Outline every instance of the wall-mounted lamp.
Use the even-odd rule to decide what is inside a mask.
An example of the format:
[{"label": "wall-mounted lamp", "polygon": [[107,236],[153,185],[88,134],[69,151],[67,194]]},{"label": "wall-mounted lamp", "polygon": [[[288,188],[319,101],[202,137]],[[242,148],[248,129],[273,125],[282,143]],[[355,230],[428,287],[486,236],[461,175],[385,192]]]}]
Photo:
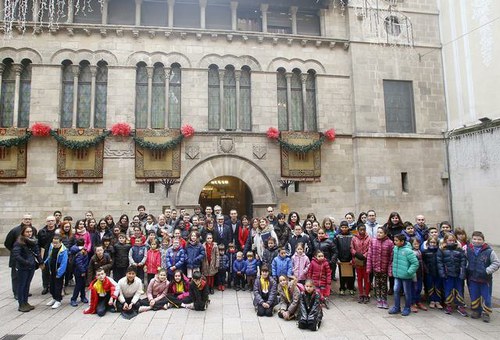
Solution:
[{"label": "wall-mounted lamp", "polygon": [[296,182],[293,180],[286,180],[280,179],[279,181],[281,189],[285,190],[286,197],[287,195],[288,197],[288,190],[289,186]]},{"label": "wall-mounted lamp", "polygon": [[170,189],[171,189],[172,185],[176,184],[178,180],[170,178],[166,178],[161,180],[160,183],[165,186],[165,189],[166,197],[168,197]]}]

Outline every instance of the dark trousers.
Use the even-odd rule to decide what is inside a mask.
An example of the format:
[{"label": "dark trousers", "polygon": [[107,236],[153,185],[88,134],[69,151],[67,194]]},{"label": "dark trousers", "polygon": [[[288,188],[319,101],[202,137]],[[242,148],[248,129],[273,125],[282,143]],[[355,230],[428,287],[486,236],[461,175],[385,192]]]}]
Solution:
[{"label": "dark trousers", "polygon": [[244,287],[245,283],[245,276],[244,274],[240,274],[234,273],[234,286],[237,287]]},{"label": "dark trousers", "polygon": [[484,312],[489,314],[492,313],[492,282],[482,282],[482,283],[469,280],[468,282],[468,286],[471,299],[471,309],[475,312],[481,313]]},{"label": "dark trousers", "polygon": [[354,290],[354,285],[355,279],[354,268],[350,269],[351,272],[352,270],[351,276],[347,276],[346,277],[347,273],[343,273],[341,267],[339,268],[340,274],[340,290],[345,290],[347,286],[348,291],[349,290]]},{"label": "dark trousers", "polygon": [[149,285],[149,281],[150,283],[151,281],[155,276],[157,274],[148,273],[147,276],[147,281]]},{"label": "dark trousers", "polygon": [[462,280],[458,277],[449,277],[443,280],[445,303],[450,306],[454,301],[457,306],[464,306],[464,297],[463,299],[464,294]]},{"label": "dark trousers", "polygon": [[101,317],[105,315],[107,311],[111,308],[108,304],[109,301],[111,296],[110,295],[108,292],[105,296],[98,296],[98,300],[96,308],[96,314]]},{"label": "dark trousers", "polygon": [[29,290],[32,279],[34,275],[35,269],[30,269],[32,270],[18,270],[17,273],[17,294],[19,306],[23,306],[22,305],[27,303],[28,302],[28,298]]},{"label": "dark trousers", "polygon": [[[137,311],[140,304],[140,302],[139,301],[133,305],[132,309],[128,310],[127,311],[123,310],[124,303],[119,302],[121,301],[116,301],[116,306],[118,311],[127,314],[131,314]],[[131,298],[125,298],[125,303],[130,304],[132,301],[133,297],[129,297]]]},{"label": "dark trousers", "polygon": [[113,269],[113,279],[117,282],[122,278],[126,276],[127,268],[127,267],[120,268],[116,267],[114,268]]},{"label": "dark trousers", "polygon": [[73,294],[71,299],[72,301],[76,301],[79,295],[80,295],[81,300],[85,298],[85,288],[86,276],[76,275],[75,276],[75,284]]},{"label": "dark trousers", "polygon": [[412,300],[412,280],[410,279],[406,279],[394,278],[394,306],[399,309],[400,309],[400,292],[402,288],[404,291],[405,300],[405,304],[404,308],[406,309],[410,309]]},{"label": "dark trousers", "polygon": [[18,281],[18,273],[16,268],[15,265],[11,268],[11,277],[12,291],[14,296],[16,297],[18,294],[17,295]]},{"label": "dark trousers", "polygon": [[144,279],[145,275],[144,271],[144,267],[136,267],[137,273],[137,277],[139,277],[144,284]]},{"label": "dark trousers", "polygon": [[439,302],[441,303],[443,295],[442,284],[442,279],[437,275],[435,276],[428,274],[425,276],[425,280],[427,288],[427,297],[430,302]]},{"label": "dark trousers", "polygon": [[298,323],[298,328],[303,329],[309,329],[312,331],[316,331],[319,326],[319,321],[315,320],[311,320],[307,321],[303,320],[300,320]]},{"label": "dark trousers", "polygon": [[49,273],[49,288],[53,299],[57,301],[62,301],[62,292],[64,276],[60,278],[57,278],[56,273],[56,271]]},{"label": "dark trousers", "polygon": [[220,269],[217,274],[217,285],[225,285],[226,281],[226,270]]},{"label": "dark trousers", "polygon": [[[158,310],[162,310],[164,307],[169,301],[165,296],[163,299],[157,300],[152,308],[152,310],[156,311]],[[148,298],[144,298],[144,299],[139,300],[137,304],[140,306],[145,306],[149,307],[150,305]]]},{"label": "dark trousers", "polygon": [[257,308],[257,316],[263,316],[272,317],[273,315],[273,306],[268,307],[270,308],[265,308],[261,305],[258,305]]},{"label": "dark trousers", "polygon": [[48,266],[46,265],[42,270],[42,285],[44,289],[49,288],[50,280],[51,282],[50,275],[50,274]]}]

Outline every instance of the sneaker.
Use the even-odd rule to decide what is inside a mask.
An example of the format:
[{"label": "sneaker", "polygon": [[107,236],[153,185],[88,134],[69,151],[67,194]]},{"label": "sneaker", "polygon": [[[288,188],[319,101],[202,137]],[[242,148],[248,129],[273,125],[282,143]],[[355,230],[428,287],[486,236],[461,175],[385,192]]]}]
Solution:
[{"label": "sneaker", "polygon": [[402,312],[401,313],[402,316],[407,316],[411,314],[412,310],[409,308],[404,308]]},{"label": "sneaker", "polygon": [[464,307],[465,306],[458,306],[457,308],[457,312],[464,317],[468,317],[468,314]]},{"label": "sneaker", "polygon": [[388,304],[386,300],[383,300],[382,303],[382,308],[385,309],[389,309],[389,308]]},{"label": "sneaker", "polygon": [[344,296],[345,295],[345,291],[344,290],[340,290],[339,293],[339,295]]},{"label": "sneaker", "polygon": [[484,312],[482,316],[482,318],[483,322],[488,323],[490,322],[490,317],[489,313]]},{"label": "sneaker", "polygon": [[85,297],[81,299],[81,302],[85,304],[89,303],[89,300]]},{"label": "sneaker", "polygon": [[444,310],[446,314],[452,314],[452,307],[450,306],[446,306],[445,310]]},{"label": "sneaker", "polygon": [[49,293],[49,289],[48,288],[44,288],[41,293],[43,295],[45,295]]},{"label": "sneaker", "polygon": [[26,307],[27,305],[29,309],[30,307],[30,310],[34,310],[35,308],[36,307],[28,303],[26,303]]},{"label": "sneaker", "polygon": [[28,312],[32,310],[25,304],[21,304],[23,305],[19,306],[18,311],[25,313],[23,312]]},{"label": "sneaker", "polygon": [[238,286],[236,286],[235,289],[236,291],[240,291],[241,288]]},{"label": "sneaker", "polygon": [[361,303],[359,304],[364,303],[364,297],[363,296],[359,296],[358,299],[358,303]]},{"label": "sneaker", "polygon": [[223,285],[221,285],[221,290],[224,291],[225,290],[225,286]]},{"label": "sneaker", "polygon": [[56,301],[53,299],[50,300],[50,301],[46,303],[46,306],[52,306]]},{"label": "sneaker", "polygon": [[354,296],[354,292],[355,294],[354,290],[349,290],[349,294],[352,296]]},{"label": "sneaker", "polygon": [[221,285],[218,285],[217,289],[218,291],[222,291]]},{"label": "sneaker", "polygon": [[365,304],[369,304],[370,302],[370,297],[369,296],[365,296],[364,301]]},{"label": "sneaker", "polygon": [[436,303],[433,301],[432,300],[429,304],[429,308],[433,309],[436,308]]},{"label": "sneaker", "polygon": [[382,309],[383,308],[383,304],[382,301],[377,301],[376,307]]},{"label": "sneaker", "polygon": [[436,302],[435,305],[437,309],[443,309],[443,306],[439,303],[441,302]]},{"label": "sneaker", "polygon": [[56,309],[60,307],[61,306],[61,302],[57,301],[55,301],[51,308],[54,309]]},{"label": "sneaker", "polygon": [[394,306],[390,308],[388,312],[390,314],[399,314],[401,311],[401,309]]},{"label": "sneaker", "polygon": [[481,313],[476,311],[473,311],[471,314],[471,318],[474,319],[479,319],[481,317]]},{"label": "sneaker", "polygon": [[70,300],[70,305],[74,307],[77,307],[78,305],[77,301],[75,300]]},{"label": "sneaker", "polygon": [[427,311],[428,309],[425,305],[425,304],[418,302],[420,303],[415,304],[418,306],[416,307],[424,311]]},{"label": "sneaker", "polygon": [[167,310],[172,307],[171,303],[169,302],[167,303],[163,306],[164,309]]},{"label": "sneaker", "polygon": [[418,313],[418,309],[416,305],[417,304],[412,304],[414,305],[411,305],[410,309],[412,313]]},{"label": "sneaker", "polygon": [[242,291],[246,291],[247,290],[245,285],[242,286]]}]

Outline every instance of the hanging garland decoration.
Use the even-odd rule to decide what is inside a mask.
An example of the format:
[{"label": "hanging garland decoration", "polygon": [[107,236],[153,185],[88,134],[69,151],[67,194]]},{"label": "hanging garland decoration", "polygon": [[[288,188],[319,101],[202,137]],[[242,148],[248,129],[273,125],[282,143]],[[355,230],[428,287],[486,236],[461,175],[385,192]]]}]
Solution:
[{"label": "hanging garland decoration", "polygon": [[58,134],[55,130],[51,130],[50,135],[60,144],[65,147],[73,150],[84,149],[94,147],[103,142],[105,138],[111,134],[112,131],[106,130],[101,134],[92,139],[83,141],[69,140]]},{"label": "hanging garland decoration", "polygon": [[20,146],[26,144],[32,136],[32,134],[29,130],[24,136],[2,140],[0,140],[0,147],[7,147],[7,148]]},{"label": "hanging garland decoration", "polygon": [[267,132],[268,138],[277,140],[280,145],[286,150],[290,152],[305,153],[319,149],[326,139],[333,142],[335,139],[335,129],[330,129],[324,133],[320,132],[320,138],[313,143],[306,145],[298,145],[286,142],[286,141],[280,138],[279,130],[273,127],[270,127]]},{"label": "hanging garland decoration", "polygon": [[163,143],[160,144],[147,141],[146,141],[142,138],[136,136],[132,136],[136,144],[141,147],[146,149],[153,150],[168,150],[173,148],[182,142],[181,141],[185,138],[182,134],[177,137],[167,142]]}]

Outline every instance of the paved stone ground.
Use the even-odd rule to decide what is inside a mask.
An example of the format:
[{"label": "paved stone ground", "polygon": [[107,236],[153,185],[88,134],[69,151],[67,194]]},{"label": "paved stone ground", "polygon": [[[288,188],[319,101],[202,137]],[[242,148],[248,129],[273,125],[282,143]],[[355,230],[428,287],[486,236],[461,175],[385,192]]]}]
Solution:
[{"label": "paved stone ground", "polygon": [[[12,298],[7,257],[0,257],[0,274],[2,278],[0,285],[0,339],[7,334],[26,334],[22,339],[112,339],[135,339],[139,338],[160,339],[291,339],[400,339],[440,339],[449,338],[454,340],[465,339],[498,339],[500,335],[500,308],[495,308],[491,324],[462,317],[455,313],[450,316],[438,311],[419,312],[408,317],[390,316],[387,312],[376,308],[373,304],[363,305],[356,303],[353,298],[333,296],[330,308],[324,312],[323,325],[317,333],[299,330],[294,321],[286,322],[275,316],[271,318],[258,318],[254,311],[249,292],[227,290],[223,293],[217,292],[212,297],[208,312],[196,312],[183,309],[144,313],[131,320],[122,319],[118,314],[108,314],[104,317],[83,315],[83,304],[76,308],[70,306],[68,297],[64,298],[62,307],[54,311],[44,304],[50,299],[49,295],[42,296],[40,271],[36,273],[32,285],[30,303],[36,306],[35,310],[28,313],[17,312],[17,302]],[[494,296],[500,297],[500,276],[497,272]]]}]

